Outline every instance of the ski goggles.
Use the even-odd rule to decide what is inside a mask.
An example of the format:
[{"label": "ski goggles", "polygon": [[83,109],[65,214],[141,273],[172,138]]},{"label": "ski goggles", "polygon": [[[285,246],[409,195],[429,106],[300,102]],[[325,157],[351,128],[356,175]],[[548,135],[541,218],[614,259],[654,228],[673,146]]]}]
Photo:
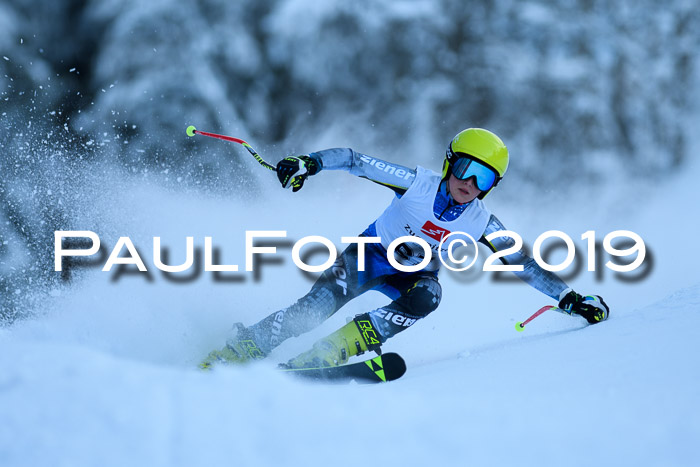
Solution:
[{"label": "ski goggles", "polygon": [[461,180],[466,180],[474,176],[476,186],[480,191],[485,192],[494,187],[498,181],[498,177],[495,171],[489,167],[475,160],[461,156],[454,164],[452,170],[452,174],[457,178]]}]

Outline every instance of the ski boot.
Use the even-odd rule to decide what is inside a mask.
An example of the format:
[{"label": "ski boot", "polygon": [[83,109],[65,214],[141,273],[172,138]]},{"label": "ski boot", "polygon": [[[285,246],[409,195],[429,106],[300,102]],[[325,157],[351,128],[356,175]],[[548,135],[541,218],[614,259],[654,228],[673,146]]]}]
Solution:
[{"label": "ski boot", "polygon": [[205,370],[209,370],[215,364],[236,365],[249,363],[250,361],[262,359],[266,357],[266,355],[255,342],[253,333],[246,328],[240,323],[235,323],[233,327],[232,336],[227,339],[226,346],[219,350],[212,351],[199,365],[200,369]]},{"label": "ski boot", "polygon": [[315,343],[310,350],[292,359],[286,364],[281,364],[280,367],[288,369],[332,367],[345,364],[351,356],[359,355],[369,350],[377,350],[381,345],[378,334],[375,330],[367,314],[357,317],[333,333]]}]

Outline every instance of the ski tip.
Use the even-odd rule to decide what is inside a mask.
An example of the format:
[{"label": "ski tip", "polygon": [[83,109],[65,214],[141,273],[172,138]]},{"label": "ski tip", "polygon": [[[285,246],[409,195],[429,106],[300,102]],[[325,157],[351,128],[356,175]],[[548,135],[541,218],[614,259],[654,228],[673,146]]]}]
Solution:
[{"label": "ski tip", "polygon": [[522,322],[517,322],[515,326],[515,329],[520,332],[522,332],[524,330],[524,326]]},{"label": "ski tip", "polygon": [[191,137],[193,137],[195,134],[196,130],[195,126],[191,125],[189,126],[188,126],[186,130],[186,134]]},{"label": "ski tip", "polygon": [[384,365],[386,381],[392,381],[397,379],[404,375],[406,371],[406,365],[404,360],[399,354],[391,352],[392,353],[386,353],[381,355],[382,360]]}]

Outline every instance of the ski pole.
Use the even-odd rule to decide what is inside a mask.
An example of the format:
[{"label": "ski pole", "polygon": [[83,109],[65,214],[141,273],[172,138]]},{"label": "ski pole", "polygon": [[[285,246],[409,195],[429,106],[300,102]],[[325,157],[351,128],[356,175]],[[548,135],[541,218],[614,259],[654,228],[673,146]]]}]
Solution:
[{"label": "ski pole", "polygon": [[520,332],[524,330],[525,325],[539,316],[547,310],[556,309],[558,308],[555,306],[550,306],[552,305],[549,306],[545,306],[541,308],[531,316],[523,322],[517,322],[515,326],[516,330]]},{"label": "ski pole", "polygon": [[258,163],[269,170],[276,171],[276,167],[267,162],[245,141],[241,139],[229,136],[206,132],[197,130],[193,125],[187,126],[186,132],[188,136],[192,137],[196,134],[238,143],[245,147],[251,155],[255,158]]}]

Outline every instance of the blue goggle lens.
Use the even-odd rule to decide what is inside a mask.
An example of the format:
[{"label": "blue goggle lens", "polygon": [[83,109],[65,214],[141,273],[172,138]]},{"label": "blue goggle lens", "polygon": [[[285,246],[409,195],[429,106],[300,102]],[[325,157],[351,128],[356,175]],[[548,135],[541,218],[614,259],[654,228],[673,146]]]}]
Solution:
[{"label": "blue goggle lens", "polygon": [[491,169],[482,164],[477,161],[467,158],[461,157],[455,162],[452,172],[455,177],[461,180],[466,180],[471,177],[475,177],[476,185],[479,190],[483,192],[490,190],[494,185],[497,179],[496,173]]}]

